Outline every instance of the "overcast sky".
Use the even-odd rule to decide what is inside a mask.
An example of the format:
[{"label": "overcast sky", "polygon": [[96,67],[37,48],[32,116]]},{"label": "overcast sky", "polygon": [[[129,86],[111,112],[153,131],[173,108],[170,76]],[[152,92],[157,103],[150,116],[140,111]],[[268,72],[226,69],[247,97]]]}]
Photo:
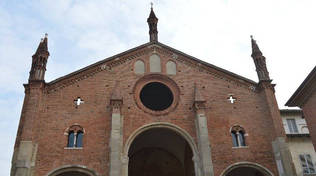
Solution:
[{"label": "overcast sky", "polygon": [[[118,53],[145,43],[149,41],[147,20],[150,10],[150,0],[49,0],[45,1],[25,0],[0,0],[0,7],[0,77],[0,127],[2,131],[0,135],[0,175],[5,176],[9,175],[13,147],[24,96],[24,89],[22,84],[27,82],[31,65],[31,57],[34,53],[41,38],[48,33],[50,55],[47,66],[46,81],[48,82],[83,67]],[[159,41],[183,52],[220,67],[255,81],[258,81],[257,76],[251,54],[250,35],[253,35],[265,57],[270,75],[276,85],[276,95],[280,108],[284,108],[285,103],[298,87],[315,65],[316,37],[316,0],[178,0],[153,0],[155,13],[158,18]]]}]

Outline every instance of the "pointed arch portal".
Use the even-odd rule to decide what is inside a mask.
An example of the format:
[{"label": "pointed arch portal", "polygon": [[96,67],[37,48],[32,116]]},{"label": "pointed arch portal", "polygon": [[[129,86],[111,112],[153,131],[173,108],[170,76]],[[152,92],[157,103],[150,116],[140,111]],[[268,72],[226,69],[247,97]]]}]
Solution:
[{"label": "pointed arch portal", "polygon": [[132,142],[129,148],[128,153],[128,176],[170,176],[168,175],[177,176],[194,176],[195,172],[194,163],[192,159],[194,154],[189,144],[186,139],[176,132],[171,129],[165,128],[152,128],[138,134]]}]

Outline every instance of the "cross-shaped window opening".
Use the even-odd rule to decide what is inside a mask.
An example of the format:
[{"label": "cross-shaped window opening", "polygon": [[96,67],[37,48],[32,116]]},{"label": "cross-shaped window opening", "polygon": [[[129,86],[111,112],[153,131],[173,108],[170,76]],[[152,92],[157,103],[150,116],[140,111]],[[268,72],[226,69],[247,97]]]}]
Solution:
[{"label": "cross-shaped window opening", "polygon": [[226,99],[232,104],[236,102],[234,101],[238,100],[234,97],[232,96],[234,95],[228,95],[230,96]]},{"label": "cross-shaped window opening", "polygon": [[74,100],[74,103],[76,106],[77,107],[85,102],[84,101],[84,100],[79,97],[78,98]]}]

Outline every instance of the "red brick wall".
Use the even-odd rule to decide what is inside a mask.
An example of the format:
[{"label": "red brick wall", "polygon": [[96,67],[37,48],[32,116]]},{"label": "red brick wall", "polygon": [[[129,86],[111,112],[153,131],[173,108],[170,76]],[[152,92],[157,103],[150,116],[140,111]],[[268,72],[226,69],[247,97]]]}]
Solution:
[{"label": "red brick wall", "polygon": [[307,101],[303,106],[302,108],[303,110],[304,116],[307,122],[309,131],[311,136],[312,142],[314,146],[315,151],[316,149],[316,91],[314,91],[310,96]]},{"label": "red brick wall", "polygon": [[[162,60],[162,75],[166,73],[165,66],[168,60],[174,60],[177,64],[177,75],[169,76],[177,85],[181,93],[177,107],[166,115],[155,116],[145,112],[136,105],[133,92],[136,81],[143,75],[135,75],[133,71],[133,63],[139,58],[144,60],[147,74],[149,69],[149,60],[152,50],[147,47],[138,57],[117,65],[110,70],[97,70],[94,74],[89,70],[57,83],[47,86],[42,99],[39,103],[39,116],[32,122],[36,128],[33,134],[33,140],[38,143],[38,149],[36,161],[36,175],[44,175],[60,166],[75,164],[84,165],[102,175],[108,175],[109,163],[109,145],[111,122],[110,98],[116,81],[120,81],[120,87],[123,98],[122,114],[124,118],[124,146],[127,139],[135,130],[144,125],[155,122],[168,122],[176,125],[187,131],[196,141],[195,120],[195,114],[193,108],[194,81],[200,89],[207,102],[207,108],[206,113],[208,121],[209,137],[212,153],[212,158],[215,176],[220,175],[226,167],[236,162],[247,161],[261,164],[278,176],[271,145],[274,134],[272,120],[264,96],[263,92],[255,92],[250,89],[251,84],[237,79],[213,69],[208,73],[203,69],[194,66],[195,61],[187,62],[182,61],[182,56],[175,60],[157,47],[157,51]],[[67,144],[67,137],[64,133],[66,128],[76,123],[80,125],[85,129],[82,150],[64,149]],[[246,130],[246,148],[233,148],[230,129],[235,124],[241,125]],[[32,116],[34,105],[30,103],[24,105],[25,115]],[[85,103],[76,108],[73,102],[76,97],[81,97]],[[236,103],[232,104],[227,100],[229,94],[233,94],[237,99]],[[69,81],[81,74],[87,74],[88,76],[79,81]],[[34,99],[36,96],[31,95]],[[134,51],[133,54],[139,51]]]}]

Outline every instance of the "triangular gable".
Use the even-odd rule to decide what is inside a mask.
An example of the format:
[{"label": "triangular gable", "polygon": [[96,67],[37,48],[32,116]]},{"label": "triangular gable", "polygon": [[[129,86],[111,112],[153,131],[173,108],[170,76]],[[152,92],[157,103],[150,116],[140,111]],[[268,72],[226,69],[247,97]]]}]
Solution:
[{"label": "triangular gable", "polygon": [[223,79],[224,78],[230,82],[232,81],[237,82],[240,84],[247,85],[245,86],[253,91],[258,83],[234,73],[198,59],[173,48],[158,42],[149,42],[126,51],[110,57],[95,63],[71,73],[66,75],[47,83],[49,91],[57,88],[58,87],[65,87],[79,81],[91,76],[101,71],[109,69],[117,65],[133,59],[145,54],[144,49],[153,47],[162,53],[168,55],[172,58],[178,61],[186,64],[192,67],[198,67],[202,71],[212,74],[216,77]]}]

